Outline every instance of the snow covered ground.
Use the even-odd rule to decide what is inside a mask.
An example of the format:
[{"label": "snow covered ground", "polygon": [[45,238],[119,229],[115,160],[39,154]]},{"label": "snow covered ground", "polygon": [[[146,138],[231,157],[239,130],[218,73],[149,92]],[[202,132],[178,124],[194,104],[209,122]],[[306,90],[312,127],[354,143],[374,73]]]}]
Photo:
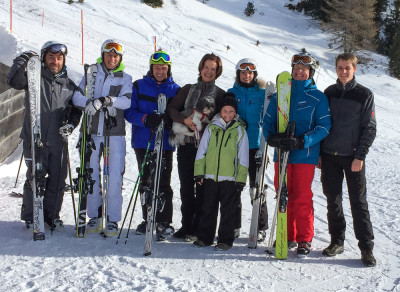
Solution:
[{"label": "snow covered ground", "polygon": [[[378,128],[377,137],[367,157],[368,200],[376,239],[374,251],[378,265],[374,268],[363,268],[354,234],[347,193],[344,200],[347,229],[344,253],[333,258],[322,257],[321,252],[329,243],[326,215],[326,201],[321,191],[320,172],[316,170],[314,184],[315,234],[309,258],[299,259],[292,250],[285,262],[266,257],[264,243],[254,250],[246,248],[251,211],[247,187],[243,194],[243,233],[228,252],[216,252],[210,247],[198,249],[185,242],[175,241],[154,244],[151,257],[142,257],[144,237],[131,233],[125,245],[125,231],[117,246],[114,239],[104,239],[96,235],[88,235],[86,239],[75,239],[71,193],[65,193],[62,217],[66,225],[65,231],[47,235],[45,242],[32,242],[32,233],[24,230],[20,217],[21,198],[9,196],[12,191],[21,192],[26,168],[23,167],[16,189],[14,185],[21,151],[20,147],[0,165],[0,275],[2,280],[1,291],[400,291],[400,200],[399,160],[400,156],[399,103],[400,81],[387,75],[387,58],[371,53],[372,62],[358,67],[357,80],[371,89],[375,95]],[[0,0],[0,61],[9,65],[16,55],[28,49],[38,50],[46,40],[56,39],[67,44],[70,51],[67,62],[70,76],[78,83],[84,71],[81,64],[80,9],[84,12],[85,39],[85,62],[94,62],[99,53],[101,42],[110,37],[116,37],[126,44],[125,64],[133,79],[139,79],[148,70],[148,59],[153,49],[153,36],[157,36],[157,44],[170,53],[173,59],[173,76],[179,85],[196,82],[198,62],[205,53],[214,52],[223,59],[224,71],[217,83],[223,90],[233,86],[235,64],[240,58],[251,57],[258,61],[260,77],[273,81],[279,72],[290,69],[290,56],[304,47],[320,61],[321,67],[316,83],[321,90],[335,82],[334,59],[336,53],[328,49],[328,35],[318,29],[317,25],[302,15],[290,12],[282,6],[287,2],[282,0],[269,1],[255,0],[256,14],[249,18],[242,14],[247,1],[233,0],[209,0],[206,5],[196,0],[166,0],[163,9],[153,9],[135,0],[108,1],[104,0],[87,0],[82,4],[67,5],[65,0],[13,0],[13,34],[9,34],[9,1]],[[125,212],[137,174],[136,160],[129,143],[130,133],[127,138],[126,172],[124,179],[124,201],[123,212]],[[172,186],[174,190],[174,227],[180,228],[180,204],[177,168],[174,163]],[[69,139],[73,177],[79,162],[76,148],[77,132]],[[270,213],[275,206],[272,188],[273,169],[269,166],[266,175],[270,188],[267,199]],[[142,220],[137,206],[133,222],[134,227]]]}]

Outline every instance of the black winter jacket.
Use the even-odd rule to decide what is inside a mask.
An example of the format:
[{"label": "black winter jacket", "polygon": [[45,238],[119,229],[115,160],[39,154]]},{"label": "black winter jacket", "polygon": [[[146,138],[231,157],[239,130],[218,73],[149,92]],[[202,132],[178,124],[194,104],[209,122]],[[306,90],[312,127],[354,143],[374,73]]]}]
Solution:
[{"label": "black winter jacket", "polygon": [[328,97],[330,108],[332,125],[328,136],[322,142],[322,151],[331,154],[345,156],[352,156],[357,159],[364,160],[376,136],[376,124],[374,98],[373,93],[367,88],[357,83],[354,76],[352,81],[343,86],[341,82],[337,79],[337,83],[328,87],[324,92]]},{"label": "black winter jacket", "polygon": [[[55,77],[46,69],[42,66],[41,75],[41,136],[43,144],[47,146],[61,145],[65,142],[59,132],[59,128],[66,122],[73,124],[75,128],[79,123],[81,115],[80,110],[72,107],[72,101],[73,92],[78,89],[74,82],[68,78],[66,70],[59,76]],[[25,142],[30,144],[31,140],[30,120],[29,111],[29,100],[28,85],[26,71],[26,61],[20,57],[16,57],[7,76],[7,81],[8,85],[17,90],[25,89],[25,100],[24,102],[26,110],[23,125],[20,136]],[[65,110],[71,106],[73,110]],[[66,111],[70,113],[66,116]]]}]

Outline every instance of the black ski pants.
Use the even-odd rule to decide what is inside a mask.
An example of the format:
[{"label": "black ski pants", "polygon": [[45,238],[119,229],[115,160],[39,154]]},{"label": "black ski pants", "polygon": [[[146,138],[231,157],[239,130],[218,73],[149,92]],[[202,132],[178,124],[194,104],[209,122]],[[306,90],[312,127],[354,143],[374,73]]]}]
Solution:
[{"label": "black ski pants", "polygon": [[195,187],[194,176],[194,166],[197,149],[193,143],[187,143],[184,145],[179,146],[177,154],[178,167],[178,171],[180,182],[181,207],[182,219],[182,228],[186,234],[196,235],[200,217],[202,212],[203,196],[203,186],[197,184]]},{"label": "black ski pants", "polygon": [[[259,149],[250,149],[249,152],[249,166],[248,170],[250,183],[250,188],[254,188],[256,184],[255,179],[256,181],[256,168],[255,155],[258,150]],[[266,199],[261,202],[259,217],[259,221],[258,228],[260,230],[267,230],[268,228],[268,211],[266,203]],[[236,210],[235,223],[235,229],[237,229],[241,228],[241,218],[242,212],[241,193],[239,193],[239,202],[238,206]]]},{"label": "black ski pants", "polygon": [[[47,223],[59,218],[59,215],[63,201],[65,184],[65,180],[67,176],[67,148],[66,144],[61,145],[51,146],[45,145],[39,153],[35,156],[42,159],[42,165],[46,178],[45,191],[43,204],[44,210],[44,219]],[[23,200],[21,210],[21,220],[26,221],[33,221],[33,196],[31,184],[32,184],[32,165],[30,143],[23,141],[23,154],[25,158],[25,162],[27,166],[26,179],[23,190]]]},{"label": "black ski pants", "polygon": [[341,156],[324,153],[321,153],[321,178],[323,191],[327,199],[327,207],[328,211],[327,215],[329,231],[331,238],[331,243],[342,245],[344,244],[346,224],[342,203],[342,185],[345,174],[349,196],[351,211],[353,219],[353,225],[356,237],[359,242],[358,246],[362,250],[372,250],[374,246],[373,240],[374,238],[372,225],[370,219],[366,194],[367,193],[365,171],[365,161],[362,170],[358,172],[351,171],[351,165],[354,158],[350,156]]},{"label": "black ski pants", "polygon": [[[162,198],[165,202],[164,208],[160,210],[158,205],[158,210],[156,214],[156,223],[165,222],[169,224],[172,223],[173,209],[172,200],[173,196],[173,192],[171,186],[171,176],[173,160],[173,150],[164,150],[163,153],[162,168],[159,185],[159,191],[161,195],[162,193]],[[153,178],[149,177],[151,170],[145,170],[141,179],[142,183],[140,190],[142,190],[144,185],[151,188]],[[136,155],[138,166],[139,172],[145,156],[146,149],[136,148],[134,150]],[[144,205],[142,205],[142,215],[144,220],[147,221],[147,207]],[[155,167],[155,160],[153,164],[148,164],[149,167]],[[149,150],[148,157],[149,157],[153,151]],[[143,196],[143,193],[140,194]]]},{"label": "black ski pants", "polygon": [[216,230],[219,204],[220,206],[220,220],[218,232],[218,243],[223,243],[232,246],[234,239],[234,232],[235,224],[234,219],[239,200],[239,193],[236,189],[234,181],[228,181],[216,182],[209,179],[204,179],[204,192],[203,211],[200,219],[198,231],[198,239],[203,241],[207,245],[213,245]]}]

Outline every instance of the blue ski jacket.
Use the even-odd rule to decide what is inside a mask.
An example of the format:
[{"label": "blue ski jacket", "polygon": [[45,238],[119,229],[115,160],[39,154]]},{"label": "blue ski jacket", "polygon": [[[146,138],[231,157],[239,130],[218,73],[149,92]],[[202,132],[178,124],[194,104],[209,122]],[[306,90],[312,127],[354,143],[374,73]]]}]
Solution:
[{"label": "blue ski jacket", "polygon": [[254,86],[247,88],[242,86],[235,81],[233,88],[228,89],[228,92],[234,93],[238,106],[238,114],[240,118],[244,120],[247,124],[247,133],[249,141],[249,149],[258,149],[260,146],[261,129],[260,124],[262,117],[263,108],[265,96],[265,88],[260,88],[259,84],[255,84]]},{"label": "blue ski jacket", "polygon": [[[297,149],[290,151],[288,163],[295,164],[318,164],[320,145],[320,141],[327,136],[331,127],[331,119],[328,100],[325,94],[317,89],[313,79],[309,79],[304,81],[300,81],[292,80],[291,91],[291,101],[289,118],[290,122],[296,121],[295,138],[304,135],[304,149]],[[263,126],[263,132],[266,140],[270,134],[277,134],[277,97],[275,93],[272,97],[264,117]],[[277,149],[275,149],[274,161],[277,161]]]},{"label": "blue ski jacket", "polygon": [[[166,94],[168,104],[180,88],[173,80],[171,76],[162,83],[158,85],[155,78],[151,77],[150,71],[143,79],[138,80],[133,83],[131,103],[130,108],[126,109],[124,113],[125,119],[132,124],[132,135],[131,142],[132,148],[139,148],[146,149],[151,135],[151,128],[145,126],[144,122],[147,114],[151,114],[158,109],[157,98],[160,93]],[[163,150],[175,150],[168,142],[169,130],[164,130],[163,143]],[[155,135],[153,135],[152,141],[150,146],[150,150],[154,150]]]}]

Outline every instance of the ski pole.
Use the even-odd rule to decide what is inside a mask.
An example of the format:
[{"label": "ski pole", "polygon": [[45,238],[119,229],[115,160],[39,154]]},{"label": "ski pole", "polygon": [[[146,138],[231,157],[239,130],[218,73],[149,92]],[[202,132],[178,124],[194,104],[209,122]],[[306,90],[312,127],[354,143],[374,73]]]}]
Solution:
[{"label": "ski pole", "polygon": [[21,156],[19,166],[15,182],[14,188],[16,188],[18,180],[21,167],[23,159],[23,153],[22,151]]},{"label": "ski pole", "polygon": [[67,143],[67,162],[69,174],[70,184],[70,188],[72,201],[74,216],[75,226],[76,224],[76,211],[75,200],[74,196],[73,185],[71,169],[69,152],[68,141]]},{"label": "ski pole", "polygon": [[[127,208],[119,234],[117,240],[116,244],[118,244],[118,241],[120,238],[122,231],[124,225],[130,208],[134,195],[139,186],[141,182],[141,176],[142,178],[144,168],[149,151],[153,136],[154,136],[154,132],[152,131],[149,139],[144,157],[144,158],[140,167],[140,172],[137,179]],[[134,211],[136,203],[137,197],[137,193],[136,195],[135,201],[131,217],[129,227],[129,228],[127,232],[127,236],[128,238],[129,231],[131,224]]]}]

